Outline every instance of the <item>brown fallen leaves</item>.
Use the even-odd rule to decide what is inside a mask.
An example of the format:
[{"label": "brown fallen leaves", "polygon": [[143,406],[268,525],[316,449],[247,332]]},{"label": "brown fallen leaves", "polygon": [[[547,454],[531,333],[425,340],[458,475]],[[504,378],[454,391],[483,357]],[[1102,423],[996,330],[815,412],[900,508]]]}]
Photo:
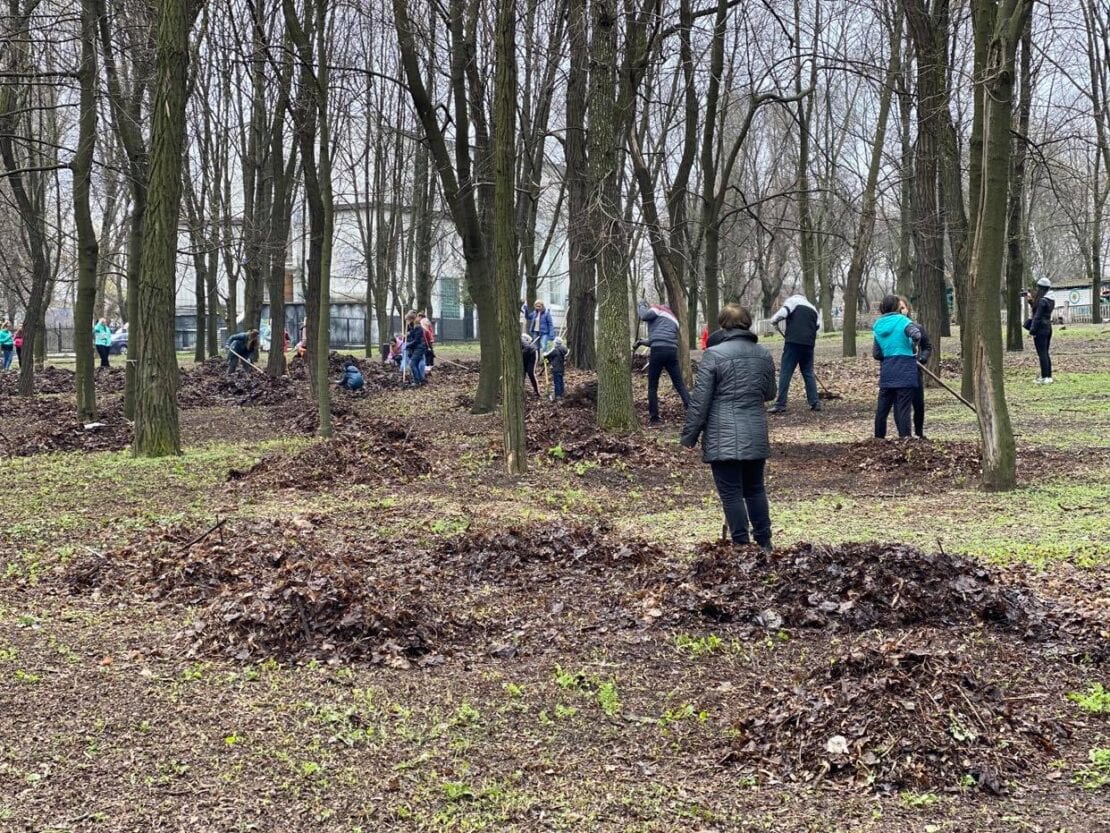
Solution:
[{"label": "brown fallen leaves", "polygon": [[1069,731],[1054,720],[1042,720],[1030,707],[1028,687],[1004,688],[983,674],[968,654],[926,643],[869,636],[809,674],[800,684],[766,691],[762,703],[746,704],[733,724],[733,740],[721,763],[744,763],[773,771],[784,780],[838,780],[856,787],[889,791],[902,789],[947,790],[973,785],[994,795],[1006,791],[1005,782],[1057,755],[1056,745]]},{"label": "brown fallen leaves", "polygon": [[501,660],[545,652],[551,644],[634,635],[638,644],[650,634],[711,628],[745,646],[798,634],[826,634],[823,651],[786,678],[763,680],[754,699],[723,704],[726,734],[714,749],[715,760],[788,780],[828,780],[871,789],[947,789],[973,784],[995,794],[1011,779],[1049,759],[1069,730],[1037,709],[1035,667],[1083,652],[1087,662],[1103,662],[1098,625],[1017,585],[1006,584],[972,560],[895,545],[796,546],[769,556],[720,544],[702,545],[694,561],[599,526],[553,523],[468,531],[437,543],[395,542],[329,529],[312,516],[270,521],[234,520],[205,529],[191,525],[160,529],[108,555],[77,558],[66,566],[63,579],[71,592],[135,592],[189,611],[189,625],[177,636],[187,652],[240,660],[367,662],[405,668],[488,655]]}]

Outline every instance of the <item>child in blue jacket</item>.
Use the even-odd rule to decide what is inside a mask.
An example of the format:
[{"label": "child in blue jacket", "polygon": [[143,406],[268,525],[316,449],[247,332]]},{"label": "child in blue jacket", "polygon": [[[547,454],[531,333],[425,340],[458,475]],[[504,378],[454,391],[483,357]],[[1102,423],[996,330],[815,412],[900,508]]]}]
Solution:
[{"label": "child in blue jacket", "polygon": [[911,434],[911,413],[914,391],[920,384],[918,360],[927,360],[928,356],[919,356],[916,349],[922,338],[922,329],[898,310],[901,302],[897,295],[890,294],[883,298],[880,305],[880,317],[873,326],[873,357],[880,362],[879,392],[876,409],[874,433],[876,438],[886,438],[887,418],[893,408],[896,427],[900,438],[909,438]]},{"label": "child in blue jacket", "polygon": [[338,383],[339,387],[353,392],[361,390],[364,386],[364,378],[355,362],[349,359],[344,363],[343,374]]}]

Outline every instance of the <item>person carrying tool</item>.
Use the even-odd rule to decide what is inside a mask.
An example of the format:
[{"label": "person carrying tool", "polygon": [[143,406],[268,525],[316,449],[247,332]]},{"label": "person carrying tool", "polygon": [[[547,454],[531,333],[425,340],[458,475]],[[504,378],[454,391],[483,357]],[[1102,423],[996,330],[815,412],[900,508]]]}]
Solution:
[{"label": "person carrying tool", "polygon": [[562,339],[557,337],[550,348],[543,354],[543,358],[547,361],[551,371],[553,383],[553,391],[549,398],[553,401],[563,399],[565,389],[564,384],[565,360],[570,351],[564,345]]},{"label": "person carrying tool", "polygon": [[880,303],[880,315],[873,327],[873,357],[880,362],[879,391],[876,408],[874,436],[881,439],[886,437],[888,417],[892,408],[899,438],[911,437],[911,413],[914,390],[921,384],[915,349],[922,340],[922,329],[899,311],[900,303],[898,296],[891,294],[885,296]]},{"label": "person carrying tool", "polygon": [[536,341],[523,334],[521,336],[521,344],[523,368],[524,377],[530,381],[532,386],[535,399],[540,397],[537,380],[535,374],[535,369],[537,358]]},{"label": "person carrying tool", "polygon": [[[781,413],[786,410],[789,388],[795,368],[800,369],[804,384],[806,397],[812,411],[821,411],[821,405],[813,365],[815,344],[820,322],[818,311],[803,294],[797,293],[788,298],[777,312],[771,317],[770,322],[784,337],[785,341],[782,357],[777,398],[769,413]],[[785,332],[782,328],[781,322],[785,322]]]},{"label": "person carrying tool", "polygon": [[774,362],[769,352],[757,343],[758,337],[750,331],[752,321],[750,311],[737,304],[727,304],[721,311],[718,319],[722,334],[705,352],[700,363],[680,442],[682,446],[693,449],[701,437],[703,461],[710,465],[733,543],[747,546],[752,538],[767,554],[772,550],[769,505],[764,483],[765,464],[770,452],[767,419],[764,403],[774,398],[776,391]]},{"label": "person carrying tool", "polygon": [[411,387],[418,387],[425,384],[425,365],[426,337],[424,329],[420,324],[418,317],[415,312],[411,312],[406,316],[407,334],[405,346],[405,354],[408,369],[411,373],[412,377]]},{"label": "person carrying tool", "polygon": [[546,308],[543,302],[538,300],[534,303],[534,310],[529,310],[526,302],[521,300],[521,310],[528,322],[528,333],[534,343],[538,341],[540,352],[546,352],[548,344],[555,338],[556,333],[551,313]]},{"label": "person carrying tool", "polygon": [[1052,323],[1052,316],[1055,305],[1055,297],[1051,289],[1051,281],[1046,277],[1042,277],[1037,282],[1034,290],[1023,293],[1026,301],[1031,306],[1031,317],[1024,322],[1024,327],[1033,338],[1038,357],[1040,374],[1038,378],[1034,380],[1035,384],[1053,384],[1051,358],[1049,352],[1053,330]]},{"label": "person carrying tool", "polygon": [[236,372],[240,361],[257,364],[259,348],[259,331],[253,328],[252,330],[238,333],[231,336],[226,343],[228,351],[228,374]]},{"label": "person carrying tool", "polygon": [[658,383],[663,370],[667,372],[686,409],[690,407],[690,399],[678,361],[678,341],[680,334],[679,321],[666,304],[649,305],[642,298],[638,305],[638,317],[648,325],[649,358],[648,363],[648,406],[651,426],[661,424],[658,405]]},{"label": "person carrying tool", "polygon": [[343,374],[338,383],[339,388],[354,392],[361,390],[364,386],[364,377],[353,359],[348,359],[344,361]]},{"label": "person carrying tool", "polygon": [[[928,362],[932,351],[932,346],[926,330],[918,324],[922,335],[917,345],[918,383],[912,394],[912,419],[914,435],[919,439],[925,439],[923,431],[925,412],[924,383],[924,374],[920,367]],[[899,312],[912,320],[912,309],[907,299],[903,296],[899,296]]]}]

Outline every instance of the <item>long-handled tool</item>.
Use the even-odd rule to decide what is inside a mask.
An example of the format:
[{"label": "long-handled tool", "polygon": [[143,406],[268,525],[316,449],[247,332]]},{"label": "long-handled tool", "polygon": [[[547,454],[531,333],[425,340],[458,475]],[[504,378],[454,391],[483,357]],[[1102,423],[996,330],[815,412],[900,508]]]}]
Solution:
[{"label": "long-handled tool", "polygon": [[977,413],[976,409],[970,402],[940,379],[937,375],[930,370],[923,364],[918,361],[918,366],[931,378],[939,384],[961,402],[970,409],[973,413]]},{"label": "long-handled tool", "polygon": [[268,375],[265,370],[262,369],[240,354],[232,348],[228,347],[228,351],[239,358],[244,363],[262,375]]}]

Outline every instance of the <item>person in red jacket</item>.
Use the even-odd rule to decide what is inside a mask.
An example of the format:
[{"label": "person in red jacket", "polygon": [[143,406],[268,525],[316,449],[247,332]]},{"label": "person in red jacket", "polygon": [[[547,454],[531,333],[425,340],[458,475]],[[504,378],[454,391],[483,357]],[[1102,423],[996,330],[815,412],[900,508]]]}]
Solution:
[{"label": "person in red jacket", "polygon": [[708,348],[709,330],[708,325],[705,325],[700,335],[699,341],[701,350],[704,351]]}]

